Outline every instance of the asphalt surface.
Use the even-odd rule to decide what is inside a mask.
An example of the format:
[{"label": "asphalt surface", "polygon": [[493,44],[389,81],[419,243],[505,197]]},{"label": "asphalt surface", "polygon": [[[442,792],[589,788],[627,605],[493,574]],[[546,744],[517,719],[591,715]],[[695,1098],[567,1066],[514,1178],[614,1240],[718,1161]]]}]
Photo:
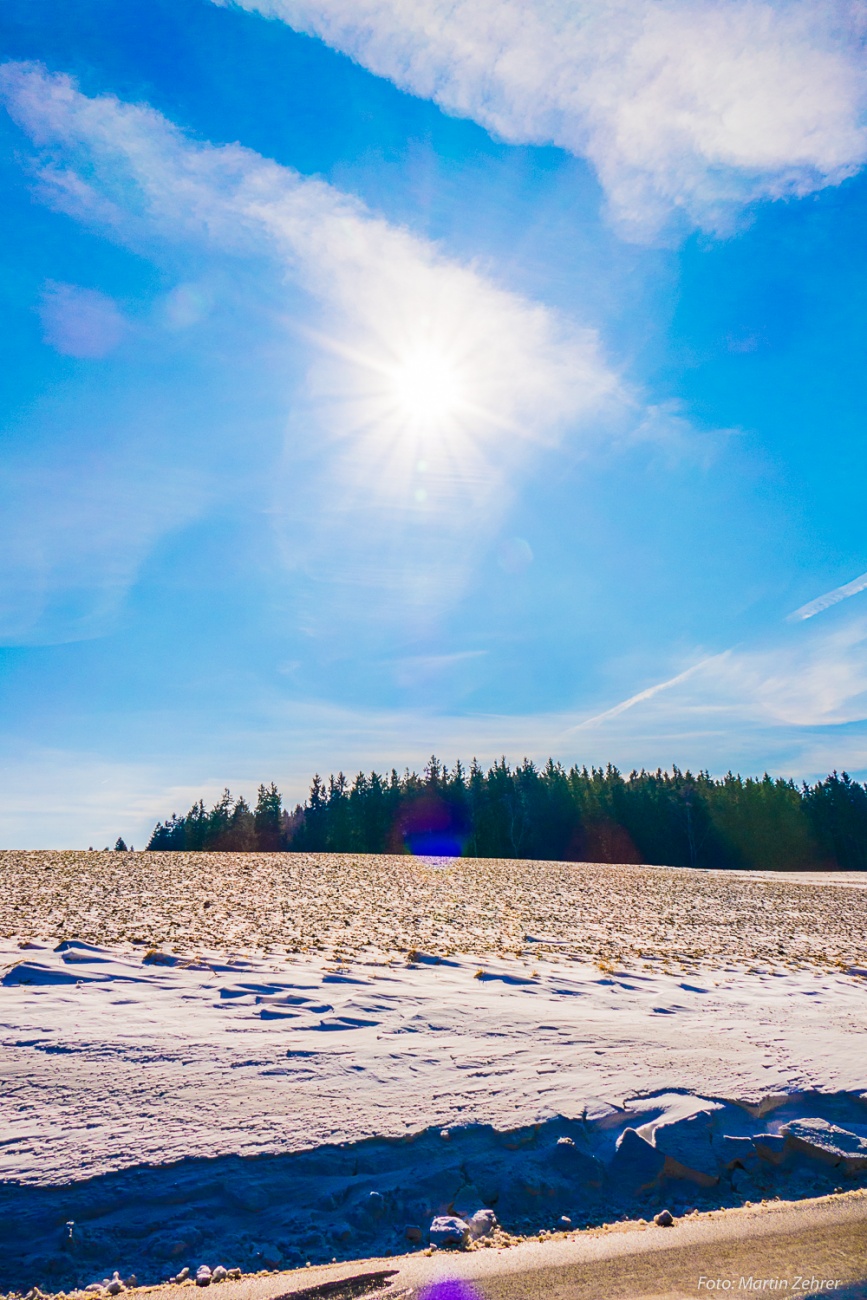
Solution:
[{"label": "asphalt surface", "polygon": [[[779,1295],[803,1298],[832,1294],[839,1300],[867,1300],[867,1192],[859,1191],[805,1202],[764,1204],[689,1216],[668,1229],[639,1221],[542,1241],[525,1241],[510,1248],[411,1255],[252,1277],[222,1284],[218,1300],[351,1300],[362,1295],[371,1300],[474,1300],[671,1300],[697,1300],[701,1297]],[[148,1295],[160,1300],[191,1300],[189,1285],[151,1288]]]}]

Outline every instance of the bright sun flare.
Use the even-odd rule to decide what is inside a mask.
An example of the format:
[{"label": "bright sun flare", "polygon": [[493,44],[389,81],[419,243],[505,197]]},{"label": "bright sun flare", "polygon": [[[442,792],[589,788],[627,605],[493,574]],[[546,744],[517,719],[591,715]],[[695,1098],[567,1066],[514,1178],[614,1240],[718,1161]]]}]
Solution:
[{"label": "bright sun flare", "polygon": [[391,386],[396,404],[401,414],[415,425],[431,426],[440,425],[455,415],[461,402],[461,387],[455,366],[442,352],[430,347],[417,349],[403,359],[391,374]]}]

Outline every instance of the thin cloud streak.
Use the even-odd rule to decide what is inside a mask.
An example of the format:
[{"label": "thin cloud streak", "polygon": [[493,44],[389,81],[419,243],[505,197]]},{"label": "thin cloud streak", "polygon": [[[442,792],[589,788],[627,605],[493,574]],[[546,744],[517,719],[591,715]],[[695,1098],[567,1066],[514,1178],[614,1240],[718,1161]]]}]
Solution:
[{"label": "thin cloud streak", "polygon": [[50,282],[44,288],[39,312],[43,327],[44,340],[61,354],[81,359],[102,359],[121,343],[129,327],[113,300],[100,292],[74,285]]},{"label": "thin cloud streak", "polygon": [[811,779],[843,767],[857,777],[867,769],[867,618],[830,631],[820,627],[788,634],[753,650],[734,649],[715,655],[589,719],[577,720],[574,710],[513,715],[347,707],[321,700],[291,700],[270,690],[247,702],[244,720],[225,718],[205,729],[180,711],[161,716],[157,741],[151,715],[129,716],[121,744],[111,721],[102,736],[93,735],[88,753],[55,741],[38,749],[32,738],[7,734],[0,749],[0,771],[7,800],[0,812],[0,843],[25,848],[111,843],[118,833],[141,846],[157,819],[185,809],[200,796],[213,803],[227,783],[235,793],[255,797],[256,783],[275,779],[289,804],[305,799],[312,773],[421,768],[432,751],[450,763],[475,756],[486,766],[503,755],[518,763],[526,756],[541,764],[550,756],[567,764],[603,765],[610,760],[626,770],[672,765],[757,775],[766,770],[796,779]]},{"label": "thin cloud streak", "polygon": [[[325,616],[321,598],[314,621],[345,627],[361,590],[378,591],[394,611],[415,605],[427,619],[461,595],[474,553],[510,504],[514,485],[534,447],[588,434],[601,419],[641,417],[641,410],[605,359],[596,332],[492,282],[473,268],[449,258],[435,245],[372,214],[362,203],[320,180],[304,177],[239,145],[215,146],[191,141],[155,110],[107,96],[87,98],[70,79],[33,64],[9,63],[0,68],[0,96],[40,151],[35,174],[44,201],[152,257],[166,246],[192,247],[220,259],[240,258],[273,286],[274,270],[309,296],[303,317],[284,322],[297,351],[307,349],[305,389],[286,395],[287,425],[284,473],[274,475],[274,527],[287,566],[331,587],[335,608]],[[453,383],[455,398],[432,424],[425,424],[406,381],[419,371],[421,385],[443,370]],[[304,492],[297,491],[299,465],[306,476]],[[376,622],[369,604],[362,612],[367,624]]]},{"label": "thin cloud streak", "polygon": [[52,449],[51,455],[7,457],[0,471],[0,548],[5,560],[0,572],[0,640],[4,645],[55,644],[99,637],[116,624],[128,590],[147,555],[162,538],[192,521],[201,511],[208,497],[208,487],[183,467],[167,474],[132,448],[89,451]]},{"label": "thin cloud streak", "polygon": [[797,609],[787,616],[787,621],[796,622],[810,619],[839,603],[854,596],[867,589],[867,573],[864,573],[850,582],[832,590]]},{"label": "thin cloud streak", "polygon": [[510,143],[555,144],[591,161],[618,220],[635,235],[652,235],[673,216],[715,230],[728,229],[743,207],[757,200],[808,194],[851,176],[867,158],[867,137],[862,120],[867,93],[861,24],[857,8],[834,0],[799,0],[778,6],[754,0],[363,0],[213,0],[260,13],[315,36],[406,91],[435,101],[449,113],[473,119]]},{"label": "thin cloud streak", "polygon": [[679,674],[671,678],[656,684],[633,695],[607,710],[581,722],[568,730],[574,732],[592,728],[602,722],[615,718],[630,709],[653,698],[660,693],[675,687],[681,684],[710,664],[724,659],[732,652],[726,651],[720,654],[705,658]]},{"label": "thin cloud streak", "polygon": [[[723,730],[731,737],[741,728],[782,730],[849,726],[867,721],[867,619],[852,619],[841,627],[775,637],[753,648],[739,647],[708,657],[676,676],[639,693],[576,726],[574,730],[600,729],[600,734],[618,735],[618,728],[603,728],[629,712],[628,726],[645,734],[669,735]],[[665,700],[657,699],[665,691]]]},{"label": "thin cloud streak", "polygon": [[[802,658],[782,662],[773,650],[740,658],[732,653],[724,679],[703,678],[697,667],[693,677],[662,684],[671,690],[652,694],[585,731],[574,725],[574,713],[554,712],[529,715],[477,714],[347,708],[321,701],[259,700],[244,728],[208,725],[207,733],[181,714],[165,718],[157,750],[150,719],[129,718],[121,750],[113,733],[94,739],[88,753],[57,744],[40,749],[19,737],[7,736],[0,764],[6,798],[0,813],[0,843],[17,847],[103,846],[120,834],[141,848],[157,820],[184,810],[200,797],[214,803],[225,786],[254,800],[257,782],[275,779],[289,806],[305,799],[313,773],[422,769],[432,751],[450,763],[477,757],[486,767],[503,755],[515,764],[526,756],[541,764],[550,756],[567,764],[603,765],[610,761],[625,769],[679,766],[722,774],[729,768],[756,776],[765,771],[808,780],[843,767],[856,776],[867,771],[867,675],[853,663],[867,642],[867,627],[845,653],[831,645],[815,656],[805,684]],[[840,685],[822,698],[823,674],[840,669]],[[762,697],[766,691],[774,697],[767,708]]]}]

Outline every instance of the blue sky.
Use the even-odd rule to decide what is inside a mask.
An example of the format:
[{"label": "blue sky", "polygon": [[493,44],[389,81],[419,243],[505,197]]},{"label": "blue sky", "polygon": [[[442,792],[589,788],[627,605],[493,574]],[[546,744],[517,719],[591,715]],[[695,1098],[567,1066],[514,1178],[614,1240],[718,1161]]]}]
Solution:
[{"label": "blue sky", "polygon": [[422,764],[428,754],[659,765],[810,776],[867,765],[867,543],[864,532],[867,150],[864,39],[848,9],[824,3],[446,0],[125,0],[6,0],[0,19],[0,391],[3,410],[0,604],[3,800],[0,841],[11,848],[143,842],[156,819],[229,785],[245,794],[274,778],[289,799],[303,798],[311,772]]}]

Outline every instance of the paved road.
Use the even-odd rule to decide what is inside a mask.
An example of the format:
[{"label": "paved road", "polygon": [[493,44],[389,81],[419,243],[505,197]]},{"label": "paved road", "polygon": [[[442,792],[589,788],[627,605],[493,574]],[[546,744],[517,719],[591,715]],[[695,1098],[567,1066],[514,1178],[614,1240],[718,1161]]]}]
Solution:
[{"label": "paved road", "polygon": [[[654,1225],[627,1224],[543,1242],[532,1241],[507,1249],[457,1254],[411,1255],[246,1279],[222,1285],[218,1300],[348,1300],[352,1297],[424,1297],[438,1282],[442,1300],[560,1300],[701,1300],[705,1297],[745,1297],[758,1294],[799,1298],[833,1294],[839,1300],[867,1300],[867,1192],[861,1191],[799,1203],[775,1203],[692,1216],[665,1230]],[[154,1287],[155,1300],[190,1300],[189,1288]],[[444,1284],[461,1280],[473,1289],[462,1294]],[[354,1286],[350,1280],[366,1274],[371,1282]]]}]

